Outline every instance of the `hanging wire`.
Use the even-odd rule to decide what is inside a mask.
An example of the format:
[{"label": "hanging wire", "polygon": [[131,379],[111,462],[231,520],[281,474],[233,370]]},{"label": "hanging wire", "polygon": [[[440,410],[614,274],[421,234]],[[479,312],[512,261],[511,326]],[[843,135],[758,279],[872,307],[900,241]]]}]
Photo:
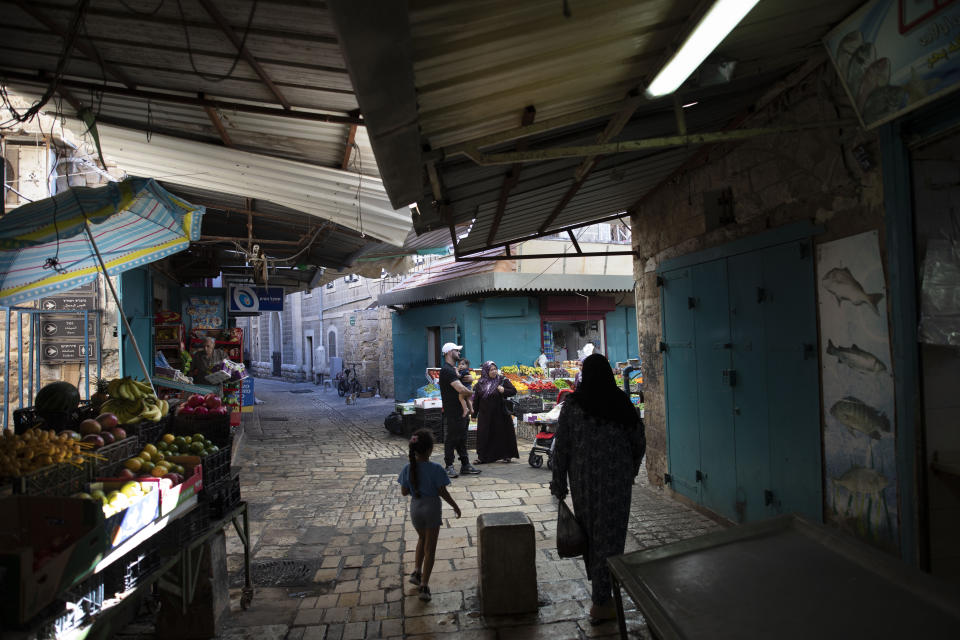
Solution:
[{"label": "hanging wire", "polygon": [[155,8],[149,11],[143,11],[135,9],[129,5],[125,0],[119,0],[120,4],[132,14],[143,17],[150,17],[156,15],[163,6],[165,1],[166,0],[159,0],[159,2]]},{"label": "hanging wire", "polygon": [[362,161],[360,147],[356,142],[351,142],[354,152],[351,164],[358,168],[358,181],[357,194],[358,218],[359,230],[362,238],[365,238],[365,234],[363,230],[362,213],[361,192],[363,175],[362,168]]},{"label": "hanging wire", "polygon": [[249,16],[240,45],[228,72],[222,76],[203,73],[197,67],[194,58],[194,54],[190,39],[189,30],[184,12],[182,6],[181,0],[177,0],[177,5],[184,32],[189,61],[194,72],[201,78],[211,82],[220,82],[231,77],[236,67],[242,56],[246,41],[249,34],[256,10],[258,2],[258,0],[253,0]]},{"label": "hanging wire", "polygon": [[54,95],[70,61],[75,43],[91,0],[79,0],[77,4],[75,14],[66,38],[53,76],[41,97],[23,113],[18,112],[9,99],[5,84],[0,84],[0,95],[4,106],[12,114],[12,119],[2,124],[0,128],[7,128],[11,122],[22,123],[33,119]]}]

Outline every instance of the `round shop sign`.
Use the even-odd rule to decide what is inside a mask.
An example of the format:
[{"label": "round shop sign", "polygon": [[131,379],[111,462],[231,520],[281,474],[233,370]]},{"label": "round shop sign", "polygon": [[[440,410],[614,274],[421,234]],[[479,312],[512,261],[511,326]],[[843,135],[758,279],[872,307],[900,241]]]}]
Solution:
[{"label": "round shop sign", "polygon": [[259,311],[260,302],[258,296],[253,287],[234,287],[232,297],[233,309],[240,311]]}]

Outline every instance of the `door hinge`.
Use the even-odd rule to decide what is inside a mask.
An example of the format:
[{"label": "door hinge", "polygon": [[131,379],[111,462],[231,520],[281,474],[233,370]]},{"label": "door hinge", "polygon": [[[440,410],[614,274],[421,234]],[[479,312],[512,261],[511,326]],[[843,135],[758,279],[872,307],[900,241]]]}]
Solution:
[{"label": "door hinge", "polygon": [[736,371],[732,369],[726,369],[722,371],[722,380],[725,385],[732,387],[736,386]]},{"label": "door hinge", "polygon": [[766,290],[762,287],[757,287],[757,304],[762,303],[766,300],[767,294]]},{"label": "door hinge", "polygon": [[663,476],[664,480],[664,484],[668,484],[672,483],[672,478],[671,474],[665,472]]},{"label": "door hinge", "polygon": [[659,275],[657,276],[656,277],[656,285],[659,289],[659,287],[663,287],[665,285],[665,281],[663,277]]},{"label": "door hinge", "polygon": [[688,309],[692,309],[696,307],[696,299],[693,297],[688,297]]},{"label": "door hinge", "polygon": [[659,352],[664,352],[668,351],[668,345],[664,342],[660,341],[662,342],[659,342],[658,347]]},{"label": "door hinge", "polygon": [[698,469],[695,474],[696,480],[698,483],[703,481],[705,477],[703,473]]}]

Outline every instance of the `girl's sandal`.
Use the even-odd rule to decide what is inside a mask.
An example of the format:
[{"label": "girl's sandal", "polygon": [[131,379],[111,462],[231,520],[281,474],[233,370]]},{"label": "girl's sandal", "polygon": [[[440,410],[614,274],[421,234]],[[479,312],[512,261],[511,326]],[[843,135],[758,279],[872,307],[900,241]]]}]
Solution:
[{"label": "girl's sandal", "polygon": [[419,586],[421,582],[422,575],[420,571],[415,571],[411,573],[409,580],[410,583]]},{"label": "girl's sandal", "polygon": [[421,585],[419,591],[419,599],[422,601],[431,601],[432,597],[429,586],[425,585]]},{"label": "girl's sandal", "polygon": [[613,604],[599,607],[595,605],[591,607],[589,615],[589,623],[593,626],[604,624],[617,619],[617,610]]}]

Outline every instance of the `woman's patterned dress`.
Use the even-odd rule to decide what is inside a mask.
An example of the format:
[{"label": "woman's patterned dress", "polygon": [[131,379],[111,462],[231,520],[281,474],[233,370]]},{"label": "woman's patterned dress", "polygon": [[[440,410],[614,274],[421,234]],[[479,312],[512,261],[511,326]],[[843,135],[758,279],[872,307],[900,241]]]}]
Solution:
[{"label": "woman's patterned dress", "polygon": [[598,605],[606,604],[612,594],[612,585],[606,558],[624,553],[633,481],[638,472],[645,447],[643,427],[626,427],[586,414],[579,404],[568,399],[561,412],[557,429],[551,489],[556,496],[566,495],[568,482],[574,511],[588,538],[588,551],[584,558],[588,576],[592,584],[592,601]]}]

